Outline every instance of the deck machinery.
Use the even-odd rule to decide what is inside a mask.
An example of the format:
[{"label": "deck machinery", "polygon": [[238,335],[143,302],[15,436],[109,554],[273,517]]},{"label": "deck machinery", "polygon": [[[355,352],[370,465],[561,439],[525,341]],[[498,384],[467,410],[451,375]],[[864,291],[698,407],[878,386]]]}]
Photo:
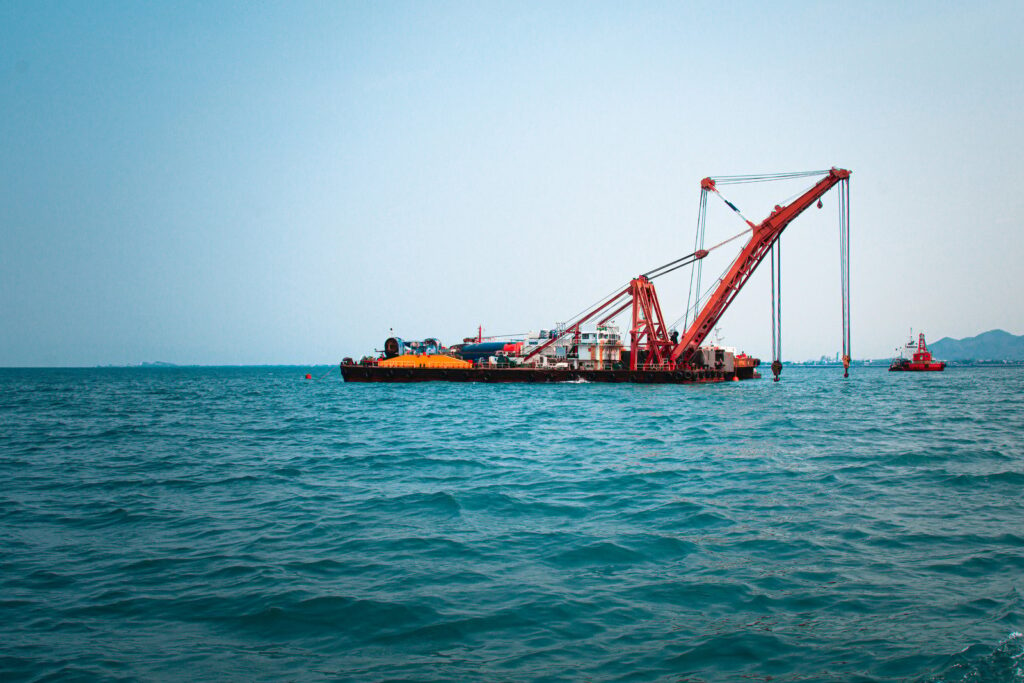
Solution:
[{"label": "deck machinery", "polygon": [[[566,324],[519,342],[507,343],[469,339],[463,344],[445,348],[435,339],[409,343],[390,337],[380,358],[366,357],[358,362],[346,357],[340,368],[345,381],[367,382],[468,381],[491,382],[548,382],[573,381],[657,383],[716,382],[757,377],[759,360],[718,347],[701,347],[762,260],[771,253],[772,283],[773,373],[777,382],[781,368],[780,268],[779,237],[792,221],[817,202],[832,188],[840,183],[840,229],[844,375],[849,366],[850,350],[849,317],[849,170],[833,168],[828,171],[762,176],[736,176],[702,180],[698,237],[702,239],[707,196],[715,193],[747,224],[742,232],[706,250],[701,243],[694,252],[633,278],[623,288]],[[712,251],[745,235],[747,241],[681,336],[666,325],[653,280],[677,269],[697,265]],[[736,207],[719,193],[719,184],[800,177],[825,174],[814,185],[787,204],[778,206],[758,225],[746,219]],[[624,345],[611,321],[630,310],[629,349]],[[595,332],[584,330],[584,326],[596,326],[597,356],[593,352]],[[590,348],[590,358],[580,354],[580,348]],[[600,344],[603,331],[605,344]]]}]

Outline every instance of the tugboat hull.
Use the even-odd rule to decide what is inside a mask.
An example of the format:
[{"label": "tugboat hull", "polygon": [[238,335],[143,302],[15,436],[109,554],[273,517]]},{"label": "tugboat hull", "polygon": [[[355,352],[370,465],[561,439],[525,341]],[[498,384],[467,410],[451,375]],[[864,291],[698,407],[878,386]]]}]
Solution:
[{"label": "tugboat hull", "polygon": [[905,362],[907,363],[894,363],[889,367],[889,371],[903,371],[914,372],[943,371],[945,367],[945,363],[941,361],[936,362],[922,363]]}]

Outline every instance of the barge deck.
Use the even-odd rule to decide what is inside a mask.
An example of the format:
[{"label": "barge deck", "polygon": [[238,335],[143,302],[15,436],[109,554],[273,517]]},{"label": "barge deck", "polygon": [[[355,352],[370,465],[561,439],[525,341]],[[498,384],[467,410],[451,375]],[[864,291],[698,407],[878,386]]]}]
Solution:
[{"label": "barge deck", "polygon": [[363,364],[340,364],[341,374],[346,382],[427,382],[431,381],[501,383],[552,383],[567,382],[669,384],[691,384],[714,383],[744,379],[753,379],[761,377],[755,369],[759,361],[752,359],[749,365],[737,367],[733,370],[707,368],[695,370],[646,369],[640,370],[621,369],[595,370],[554,368],[504,367],[441,368],[415,367],[400,368]]}]

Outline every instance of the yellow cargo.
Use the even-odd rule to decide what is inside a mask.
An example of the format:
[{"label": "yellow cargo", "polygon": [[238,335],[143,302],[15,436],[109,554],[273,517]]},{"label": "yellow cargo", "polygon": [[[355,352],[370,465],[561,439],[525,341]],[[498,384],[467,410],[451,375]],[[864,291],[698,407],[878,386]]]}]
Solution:
[{"label": "yellow cargo", "polygon": [[381,367],[404,368],[467,368],[472,367],[472,363],[449,356],[437,354],[427,355],[415,355],[407,354],[380,361],[377,365]]}]

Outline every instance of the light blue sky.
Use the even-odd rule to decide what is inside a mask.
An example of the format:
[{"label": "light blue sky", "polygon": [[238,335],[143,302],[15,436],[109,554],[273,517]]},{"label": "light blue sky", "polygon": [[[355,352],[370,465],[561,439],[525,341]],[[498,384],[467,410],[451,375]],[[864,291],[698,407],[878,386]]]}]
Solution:
[{"label": "light blue sky", "polygon": [[[481,324],[492,333],[527,331],[561,321],[631,277],[691,250],[702,176],[816,169],[837,165],[851,169],[854,356],[885,357],[913,325],[933,338],[969,336],[997,327],[1024,334],[1021,133],[1024,5],[1019,2],[929,3],[68,3],[0,2],[0,365],[85,365],[160,360],[179,363],[330,363],[380,347],[391,326],[404,338],[457,341]],[[828,195],[825,208],[796,220],[784,236],[784,358],[798,360],[834,352],[841,344],[836,196]],[[770,354],[768,268],[758,272],[721,323],[724,341],[766,358]],[[761,191],[730,188],[727,195],[754,219],[805,185],[799,183]],[[685,305],[686,277],[657,281],[665,314],[675,320]],[[730,214],[711,212],[708,241],[740,229]]]}]

